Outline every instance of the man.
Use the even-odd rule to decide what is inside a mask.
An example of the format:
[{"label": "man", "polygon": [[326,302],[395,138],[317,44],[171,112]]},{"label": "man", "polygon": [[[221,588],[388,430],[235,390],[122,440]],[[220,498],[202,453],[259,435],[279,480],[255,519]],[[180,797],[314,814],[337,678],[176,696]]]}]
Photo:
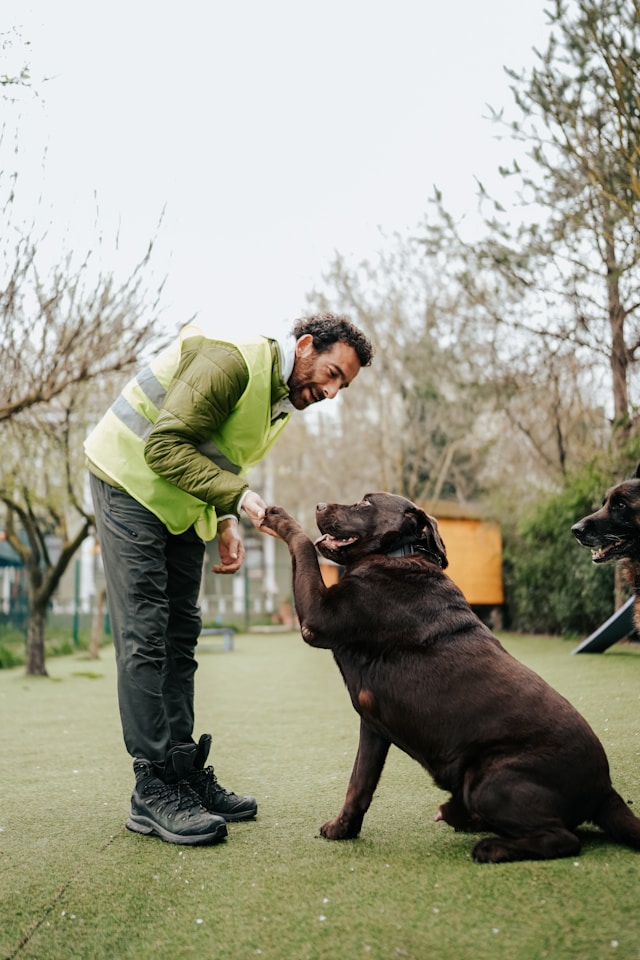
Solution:
[{"label": "man", "polygon": [[206,541],[217,535],[220,563],[212,569],[229,575],[239,570],[246,555],[238,526],[241,509],[259,530],[267,507],[259,494],[249,488],[242,475],[263,458],[292,414],[347,388],[361,368],[370,364],[374,352],[368,338],[345,317],[327,313],[297,320],[286,344],[266,337],[238,344],[208,338],[191,326],[128,384],[85,442],[117,662],[119,707],[125,744],[134,761],[135,781],[127,827],[139,833],[156,835],[168,842],[193,845],[218,842],[227,835],[226,821],[252,819],[258,813],[256,799],[223,789],[207,761],[211,740],[209,733],[193,741],[195,650],[201,627],[198,600]]}]

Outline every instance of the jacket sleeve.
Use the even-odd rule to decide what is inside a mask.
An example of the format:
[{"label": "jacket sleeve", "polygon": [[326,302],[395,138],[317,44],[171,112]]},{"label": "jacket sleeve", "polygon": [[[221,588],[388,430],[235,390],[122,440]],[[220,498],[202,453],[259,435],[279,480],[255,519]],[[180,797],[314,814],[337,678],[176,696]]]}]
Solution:
[{"label": "jacket sleeve", "polygon": [[153,471],[184,491],[214,507],[219,515],[238,513],[237,503],[248,486],[244,479],[231,472],[221,469],[198,449],[228,417],[248,385],[249,375],[244,358],[234,345],[197,337],[185,342],[181,362],[167,391],[162,407],[145,445],[145,461]]}]

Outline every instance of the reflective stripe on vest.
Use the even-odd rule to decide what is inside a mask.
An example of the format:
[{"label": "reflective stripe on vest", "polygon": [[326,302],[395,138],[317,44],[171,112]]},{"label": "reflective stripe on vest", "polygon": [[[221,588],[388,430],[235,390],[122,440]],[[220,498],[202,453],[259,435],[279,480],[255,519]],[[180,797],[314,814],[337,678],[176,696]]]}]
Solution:
[{"label": "reflective stripe on vest", "polygon": [[[124,396],[120,395],[111,408],[116,417],[137,436],[146,442],[153,427],[153,423],[145,418],[142,414],[138,413]],[[240,473],[240,467],[229,460],[218,448],[213,441],[209,439],[198,446],[198,451],[217,465],[219,469],[225,470],[236,474]],[[137,378],[140,385],[141,381]]]}]

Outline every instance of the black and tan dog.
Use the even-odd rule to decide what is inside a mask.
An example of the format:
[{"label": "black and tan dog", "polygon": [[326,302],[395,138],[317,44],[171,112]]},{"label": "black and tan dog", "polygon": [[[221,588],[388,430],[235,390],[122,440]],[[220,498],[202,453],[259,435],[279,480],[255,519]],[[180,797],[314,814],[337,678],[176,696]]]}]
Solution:
[{"label": "black and tan dog", "polygon": [[640,629],[640,464],[633,477],[610,488],[605,495],[602,506],[599,510],[574,524],[571,530],[579,543],[591,549],[593,562],[599,564],[620,561],[624,577],[633,589],[635,595],[634,618],[636,629]]},{"label": "black and tan dog", "polygon": [[[264,524],[287,543],[292,558],[294,598],[304,640],[311,645],[332,650],[360,719],[360,741],[343,808],[336,818],[321,826],[322,835],[331,840],[357,837],[392,743],[424,766],[439,787],[452,794],[435,815],[458,830],[493,832],[475,844],[472,854],[477,863],[576,856],[581,845],[575,829],[586,820],[595,823],[618,842],[640,849],[640,824],[612,786],[605,751],[593,731],[571,704],[528,668],[509,654],[470,608],[460,590],[445,573],[447,557],[434,520],[404,497],[374,492],[354,505],[318,504],[315,516],[322,535],[315,546],[292,517],[279,507],[268,508]],[[324,586],[315,548],[347,569],[337,584]]]}]

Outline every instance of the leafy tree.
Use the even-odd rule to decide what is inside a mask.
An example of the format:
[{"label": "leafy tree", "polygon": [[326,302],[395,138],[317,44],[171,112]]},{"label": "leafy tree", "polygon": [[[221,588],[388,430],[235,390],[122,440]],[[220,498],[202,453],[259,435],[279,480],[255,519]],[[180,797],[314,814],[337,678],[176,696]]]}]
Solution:
[{"label": "leafy tree", "polygon": [[[0,404],[0,430],[4,452],[0,467],[0,502],[5,504],[5,535],[25,564],[29,585],[29,611],[27,653],[27,674],[45,674],[45,616],[62,576],[83,540],[89,535],[93,524],[92,513],[84,507],[86,474],[81,445],[96,408],[117,374],[124,374],[157,339],[154,310],[146,312],[141,280],[146,257],[134,277],[119,285],[111,274],[99,279],[88,295],[84,294],[78,275],[70,278],[60,266],[49,276],[49,295],[45,297],[36,272],[22,274],[11,311],[14,320],[4,327],[8,361],[0,373],[5,404]],[[32,317],[17,304],[28,300],[36,307]]]},{"label": "leafy tree", "polygon": [[157,341],[157,310],[161,286],[154,301],[149,304],[145,281],[153,247],[152,243],[129,277],[119,281],[111,271],[92,272],[90,255],[77,267],[71,254],[43,275],[38,262],[38,241],[29,236],[18,240],[13,250],[5,251],[0,266],[4,268],[4,282],[0,289],[0,350],[4,359],[0,369],[0,423],[30,407],[50,402],[71,386],[122,372],[139,360],[141,352],[153,341]]},{"label": "leafy tree", "polygon": [[[479,241],[465,241],[437,195],[436,201],[442,221],[426,228],[422,240],[429,253],[447,246],[448,262],[460,289],[461,324],[498,357],[503,370],[509,362],[521,370],[525,353],[538,375],[547,367],[552,378],[564,370],[579,392],[590,391],[592,408],[607,405],[614,428],[614,442],[622,447],[637,425],[638,387],[634,373],[640,350],[640,102],[640,9],[638,0],[579,0],[571,4],[556,0],[551,13],[549,45],[530,74],[508,70],[519,118],[509,122],[500,111],[493,118],[505,127],[524,154],[500,170],[518,190],[519,210],[506,209],[480,189],[488,235]],[[569,464],[566,429],[558,453],[563,472]],[[608,371],[609,398],[602,387],[603,371]]]},{"label": "leafy tree", "polygon": [[[495,390],[494,425],[500,424],[492,457],[482,468],[493,506],[511,504],[517,511],[537,496],[539,503],[531,526],[520,529],[519,550],[510,552],[515,581],[527,588],[511,591],[511,600],[530,626],[552,630],[573,617],[573,629],[580,630],[578,611],[610,587],[613,571],[591,571],[595,590],[575,590],[575,617],[567,597],[547,595],[561,570],[561,582],[576,583],[565,545],[569,525],[590,506],[574,502],[576,473],[600,451],[602,456],[598,494],[631,471],[629,443],[638,432],[640,324],[640,96],[640,6],[637,0],[558,0],[551,6],[549,44],[530,73],[508,70],[517,113],[515,121],[496,111],[493,118],[510,134],[520,154],[500,172],[518,191],[518,204],[507,209],[479,188],[486,235],[478,240],[448,214],[440,194],[435,195],[436,220],[425,224],[419,239],[428,259],[446,264],[457,304],[454,337],[473,346],[476,357],[483,357]],[[622,585],[617,577],[616,602],[622,599]],[[510,511],[502,509],[510,533]]]},{"label": "leafy tree", "polygon": [[[532,169],[526,173],[516,162],[503,173],[519,182],[524,196],[544,215],[521,228],[513,243],[498,215],[494,220],[492,241],[483,252],[492,252],[514,288],[533,290],[539,306],[537,330],[543,330],[545,341],[573,354],[579,371],[579,387],[589,386],[610,412],[612,430],[607,437],[602,429],[594,431],[592,445],[609,453],[610,467],[604,487],[626,475],[624,452],[638,431],[638,387],[637,366],[640,355],[640,148],[640,6],[637,0],[581,0],[572,6],[557,1],[551,17],[552,30],[548,47],[530,78],[511,72],[515,100],[522,118],[510,125],[512,135],[528,148]],[[617,570],[615,578],[616,606],[622,602],[625,588]],[[608,371],[609,401],[599,380]],[[615,463],[622,468],[616,477]]]},{"label": "leafy tree", "polygon": [[[30,604],[27,650],[27,674],[45,674],[45,647],[46,612],[62,576],[82,541],[89,535],[93,521],[90,513],[83,508],[83,480],[82,441],[95,401],[110,380],[128,371],[144,351],[159,343],[157,320],[158,293],[150,304],[144,280],[151,253],[151,245],[130,276],[119,282],[111,272],[90,276],[88,257],[75,272],[71,255],[42,275],[38,267],[37,244],[28,238],[16,247],[13,263],[4,262],[9,278],[0,290],[0,341],[5,361],[0,367],[0,430],[4,455],[0,467],[0,501],[4,503],[6,537],[22,558],[28,575]],[[51,551],[52,540],[61,546],[54,556]]]},{"label": "leafy tree", "polygon": [[[529,243],[555,255],[557,289],[572,308],[565,324],[559,327],[559,334],[579,346],[606,351],[611,373],[614,422],[625,439],[634,421],[629,379],[632,365],[637,362],[640,345],[639,291],[640,137],[640,5],[639,0],[579,0],[577,8],[556,0],[548,49],[528,81],[511,72],[515,96],[523,121],[512,125],[513,134],[529,145],[536,172],[533,176],[521,176],[523,189],[531,192],[532,200],[550,213],[545,236],[535,226],[529,232]],[[510,174],[521,174],[515,166]]]},{"label": "leafy tree", "polygon": [[29,610],[26,671],[28,675],[46,675],[45,656],[45,633],[47,612],[63,574],[81,543],[89,535],[94,517],[82,507],[83,481],[81,432],[79,428],[85,417],[76,417],[73,405],[49,404],[45,412],[14,415],[3,428],[3,459],[0,469],[0,502],[5,506],[5,536],[23,561],[28,581]]}]

